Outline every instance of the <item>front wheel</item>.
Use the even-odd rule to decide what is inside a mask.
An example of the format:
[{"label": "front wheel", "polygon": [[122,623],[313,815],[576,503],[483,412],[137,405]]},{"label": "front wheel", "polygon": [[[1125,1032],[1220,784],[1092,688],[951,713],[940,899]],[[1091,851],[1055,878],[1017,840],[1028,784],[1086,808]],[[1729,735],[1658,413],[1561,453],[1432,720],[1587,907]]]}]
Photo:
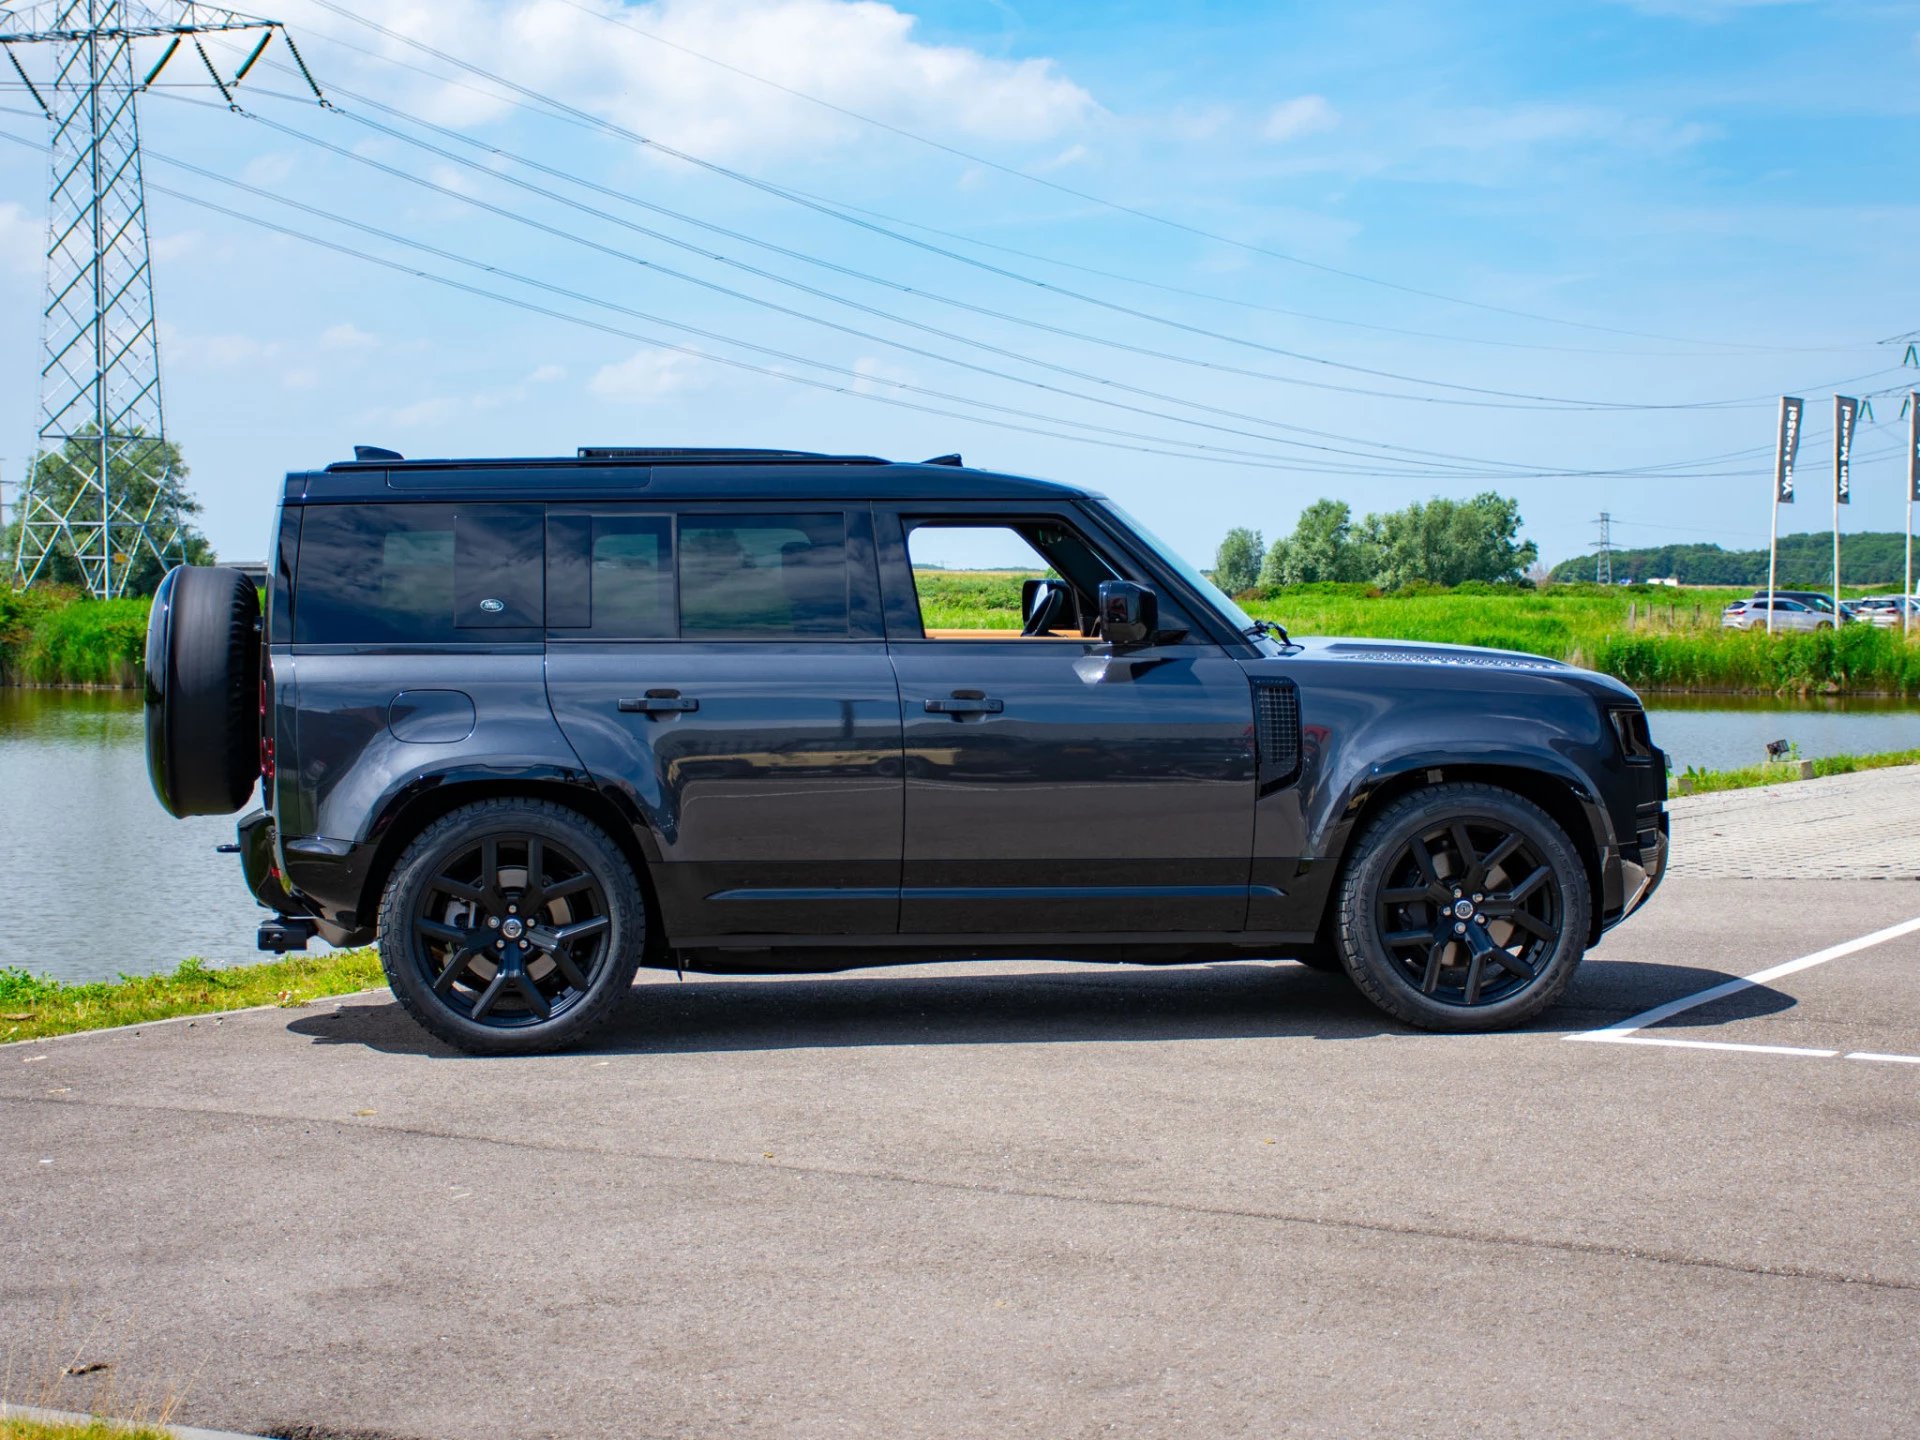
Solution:
[{"label": "front wheel", "polygon": [[1524,1023],[1557,1001],[1567,988],[1586,947],[1592,904],[1587,872],[1569,837],[1549,815],[1520,796],[1488,784],[1456,783],[1427,787],[1391,804],[1357,840],[1338,894],[1338,942],[1344,966],[1355,983],[1376,1005],[1402,1021],[1433,1031],[1491,1030]]},{"label": "front wheel", "polygon": [[471,1054],[535,1054],[577,1042],[607,1018],[630,988],[642,956],[646,927],[643,895],[630,864],[605,832],[571,810],[548,802],[515,799],[482,802],[458,809],[428,827],[404,850],[385,889],[379,925],[381,962],[396,998],[428,1032]]}]

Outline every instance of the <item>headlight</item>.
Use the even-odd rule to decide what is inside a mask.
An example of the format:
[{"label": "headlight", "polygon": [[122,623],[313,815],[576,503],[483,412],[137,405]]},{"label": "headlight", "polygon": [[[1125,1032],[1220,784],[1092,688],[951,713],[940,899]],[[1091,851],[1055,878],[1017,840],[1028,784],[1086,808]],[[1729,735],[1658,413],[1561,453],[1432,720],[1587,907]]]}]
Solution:
[{"label": "headlight", "polygon": [[1651,759],[1653,751],[1647,715],[1642,707],[1612,707],[1607,713],[1623,753],[1630,761]]}]

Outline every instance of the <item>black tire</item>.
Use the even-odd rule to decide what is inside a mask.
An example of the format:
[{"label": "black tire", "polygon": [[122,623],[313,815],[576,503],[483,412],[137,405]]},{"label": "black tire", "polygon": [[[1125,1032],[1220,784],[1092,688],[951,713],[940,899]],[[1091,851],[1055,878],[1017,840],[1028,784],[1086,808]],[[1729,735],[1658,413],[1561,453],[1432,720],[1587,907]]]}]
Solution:
[{"label": "black tire", "polygon": [[175,817],[229,814],[242,808],[252,794],[260,774],[261,637],[259,597],[251,579],[235,569],[179,565],[162,579],[151,608],[145,656],[145,718],[149,777],[158,800]]},{"label": "black tire", "polygon": [[1538,806],[1511,792],[1484,783],[1450,783],[1423,788],[1387,806],[1356,839],[1336,899],[1337,944],[1346,970],[1363,993],[1386,1013],[1418,1027],[1439,1031],[1498,1030],[1523,1023],[1555,1003],[1565,991],[1586,949],[1592,902],[1587,871],[1566,832]]},{"label": "black tire", "polygon": [[570,809],[544,800],[502,799],[463,806],[426,828],[404,850],[389,878],[380,910],[379,943],[383,968],[395,997],[427,1031],[471,1055],[539,1054],[577,1043],[607,1019],[629,991],[644,952],[648,924],[641,885],[624,855],[602,829]]}]

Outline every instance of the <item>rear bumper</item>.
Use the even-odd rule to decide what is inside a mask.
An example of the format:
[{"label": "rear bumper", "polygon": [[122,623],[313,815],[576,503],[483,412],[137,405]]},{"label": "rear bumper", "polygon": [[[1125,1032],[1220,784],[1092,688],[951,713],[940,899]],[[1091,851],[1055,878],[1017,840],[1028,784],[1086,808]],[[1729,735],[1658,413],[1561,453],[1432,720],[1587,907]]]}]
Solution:
[{"label": "rear bumper", "polygon": [[237,825],[239,852],[247,888],[261,906],[273,912],[280,921],[263,922],[260,938],[261,948],[276,951],[291,947],[283,943],[272,943],[289,924],[296,930],[305,927],[332,945],[341,946],[359,942],[351,931],[328,918],[322,910],[291,889],[280,866],[276,829],[272,816],[262,809],[245,815]]}]

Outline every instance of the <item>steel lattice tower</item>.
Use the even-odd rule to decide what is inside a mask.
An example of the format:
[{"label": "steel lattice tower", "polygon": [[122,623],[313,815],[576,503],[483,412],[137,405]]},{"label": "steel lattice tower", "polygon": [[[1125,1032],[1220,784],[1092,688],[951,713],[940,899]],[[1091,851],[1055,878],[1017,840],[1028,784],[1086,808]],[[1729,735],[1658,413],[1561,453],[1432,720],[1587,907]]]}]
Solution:
[{"label": "steel lattice tower", "polygon": [[[167,566],[183,559],[178,490],[166,442],[136,100],[185,41],[196,48],[215,86],[228,91],[197,36],[214,31],[255,31],[261,38],[240,74],[245,74],[278,24],[185,0],[57,0],[23,5],[0,2],[0,51],[51,122],[51,162],[38,457],[26,475],[16,510],[21,523],[11,567],[16,586],[39,579],[58,550],[70,550],[92,595],[122,594],[135,559],[149,552]],[[135,45],[142,41],[168,42],[157,63],[136,82]],[[52,51],[51,77],[36,82],[20,57],[28,47]]]}]

